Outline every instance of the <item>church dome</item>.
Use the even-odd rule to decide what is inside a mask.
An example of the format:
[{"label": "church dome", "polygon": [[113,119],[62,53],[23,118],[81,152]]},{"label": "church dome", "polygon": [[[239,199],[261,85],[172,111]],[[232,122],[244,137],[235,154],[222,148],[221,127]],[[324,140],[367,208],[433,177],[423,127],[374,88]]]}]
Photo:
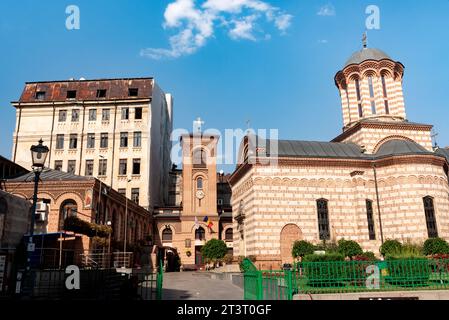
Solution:
[{"label": "church dome", "polygon": [[373,48],[364,48],[360,51],[358,51],[353,54],[346,63],[344,67],[346,68],[348,66],[352,64],[359,64],[367,60],[372,60],[379,61],[385,59],[387,59],[392,60],[390,56],[381,50]]}]

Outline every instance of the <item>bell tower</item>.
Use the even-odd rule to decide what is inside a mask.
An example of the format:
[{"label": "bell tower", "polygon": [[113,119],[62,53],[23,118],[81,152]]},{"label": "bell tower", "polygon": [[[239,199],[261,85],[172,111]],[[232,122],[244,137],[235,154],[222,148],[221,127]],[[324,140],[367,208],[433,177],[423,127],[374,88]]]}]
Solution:
[{"label": "bell tower", "polygon": [[378,49],[368,48],[367,42],[366,32],[363,39],[363,49],[354,53],[346,63],[341,71],[338,72],[335,77],[335,83],[340,93],[344,126],[344,130],[348,129],[361,120],[398,121],[406,121],[406,116],[402,84],[404,72],[404,66],[399,62],[394,61],[384,52]]},{"label": "bell tower", "polygon": [[392,140],[404,140],[416,142],[429,151],[433,151],[431,133],[432,125],[408,122],[406,115],[403,90],[404,65],[394,60],[384,52],[378,49],[368,48],[366,34],[363,36],[363,48],[352,55],[345,64],[342,70],[338,71],[334,79],[340,94],[344,126],[342,134],[335,138],[332,142],[351,142],[360,146],[361,152],[369,154],[376,154],[382,144]]},{"label": "bell tower", "polygon": [[202,121],[199,119],[194,123],[196,124],[195,133],[181,136],[183,159],[183,216],[194,216],[201,220],[206,216],[212,220],[218,221],[217,202],[217,173],[216,164],[218,136],[204,134],[201,130]]}]

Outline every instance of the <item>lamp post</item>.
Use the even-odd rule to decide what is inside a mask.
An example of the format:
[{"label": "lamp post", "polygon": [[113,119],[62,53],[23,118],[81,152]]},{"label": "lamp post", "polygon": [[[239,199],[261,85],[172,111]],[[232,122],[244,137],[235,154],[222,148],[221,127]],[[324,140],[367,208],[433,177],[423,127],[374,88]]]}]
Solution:
[{"label": "lamp post", "polygon": [[49,151],[48,147],[43,145],[43,141],[41,138],[38,145],[34,145],[30,148],[32,159],[32,168],[35,175],[34,183],[34,187],[33,202],[31,214],[31,222],[29,234],[29,243],[27,247],[27,271],[31,270],[31,252],[34,252],[34,245],[33,241],[35,220],[36,209],[37,203],[38,189],[39,177],[43,170],[46,159]]},{"label": "lamp post", "polygon": [[[111,264],[111,237],[112,231],[110,234],[109,232],[108,247],[108,256],[109,261],[108,265],[110,268]],[[108,227],[112,227],[112,223],[111,221],[107,221],[107,225]]]}]

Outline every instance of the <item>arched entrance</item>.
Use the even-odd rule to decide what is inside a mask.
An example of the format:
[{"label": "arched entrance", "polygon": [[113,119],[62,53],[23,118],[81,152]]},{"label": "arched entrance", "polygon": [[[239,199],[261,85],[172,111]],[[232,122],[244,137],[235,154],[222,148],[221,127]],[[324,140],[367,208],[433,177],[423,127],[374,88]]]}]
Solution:
[{"label": "arched entrance", "polygon": [[282,229],[280,237],[280,250],[281,260],[282,264],[287,263],[293,263],[292,251],[293,245],[295,241],[302,240],[302,231],[297,225],[293,224],[288,224]]}]

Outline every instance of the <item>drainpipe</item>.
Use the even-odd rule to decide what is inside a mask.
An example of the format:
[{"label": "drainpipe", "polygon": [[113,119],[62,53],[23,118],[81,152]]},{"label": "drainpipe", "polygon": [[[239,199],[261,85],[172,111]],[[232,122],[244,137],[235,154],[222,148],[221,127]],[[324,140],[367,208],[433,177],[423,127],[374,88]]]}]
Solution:
[{"label": "drainpipe", "polygon": [[385,243],[384,242],[383,230],[381,212],[380,205],[380,201],[377,176],[376,164],[374,162],[372,166],[373,168],[375,184],[376,195],[378,212],[379,219],[379,223],[381,239],[381,244]]}]

